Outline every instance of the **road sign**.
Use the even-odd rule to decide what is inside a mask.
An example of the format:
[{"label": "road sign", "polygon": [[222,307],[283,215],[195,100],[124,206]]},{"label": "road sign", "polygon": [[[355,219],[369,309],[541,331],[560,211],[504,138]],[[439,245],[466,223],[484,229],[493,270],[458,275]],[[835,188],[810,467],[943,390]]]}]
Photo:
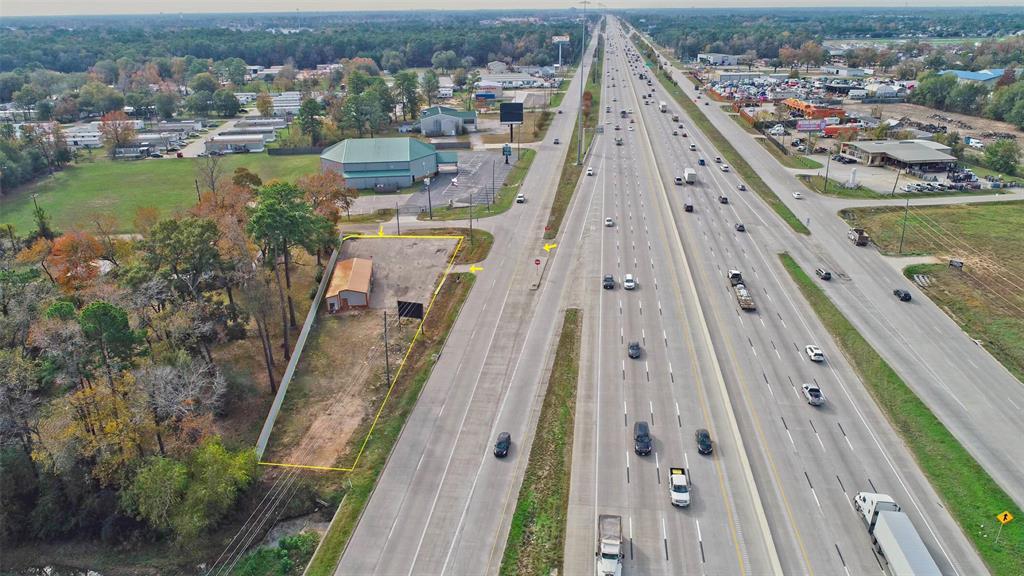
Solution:
[{"label": "road sign", "polygon": [[1009,511],[1005,511],[998,515],[997,519],[1004,525],[1010,522],[1014,519],[1013,515]]},{"label": "road sign", "polygon": [[539,259],[535,259],[534,263],[536,264],[534,265],[540,266],[541,262],[541,260]]},{"label": "road sign", "polygon": [[512,148],[509,144],[505,144],[502,148],[502,155],[506,157],[507,157],[511,156],[512,152]]}]

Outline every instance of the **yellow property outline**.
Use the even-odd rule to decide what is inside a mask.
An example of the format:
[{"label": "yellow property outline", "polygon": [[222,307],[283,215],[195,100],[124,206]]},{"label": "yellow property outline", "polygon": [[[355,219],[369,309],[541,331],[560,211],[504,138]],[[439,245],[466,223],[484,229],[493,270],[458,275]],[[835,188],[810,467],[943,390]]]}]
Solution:
[{"label": "yellow property outline", "polygon": [[448,277],[463,243],[465,237],[460,235],[399,235],[383,234],[382,228],[377,235],[357,234],[351,234],[343,237],[342,242],[352,239],[378,239],[382,238],[401,239],[457,239],[458,241],[442,277],[434,291],[428,304],[423,318],[417,327],[413,337],[403,356],[401,361],[390,383],[384,399],[374,416],[372,423],[361,443],[355,459],[350,467],[345,468],[260,461],[259,465],[328,471],[349,472],[355,470],[381,415],[389,400],[394,387],[402,373],[409,355],[422,332],[422,327],[432,308],[436,298]]}]

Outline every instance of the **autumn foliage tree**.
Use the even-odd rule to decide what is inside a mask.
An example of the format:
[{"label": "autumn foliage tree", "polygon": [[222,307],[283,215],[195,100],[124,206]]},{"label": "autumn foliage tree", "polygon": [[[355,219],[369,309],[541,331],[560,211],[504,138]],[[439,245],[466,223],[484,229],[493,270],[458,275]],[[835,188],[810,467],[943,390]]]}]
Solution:
[{"label": "autumn foliage tree", "polygon": [[114,158],[118,148],[128,145],[136,137],[136,131],[133,123],[123,111],[113,111],[102,116],[99,128],[104,144],[111,158]]},{"label": "autumn foliage tree", "polygon": [[70,231],[56,239],[46,260],[48,272],[65,291],[72,292],[80,289],[96,277],[98,270],[94,263],[104,252],[103,245],[93,236],[84,232],[76,231]]}]

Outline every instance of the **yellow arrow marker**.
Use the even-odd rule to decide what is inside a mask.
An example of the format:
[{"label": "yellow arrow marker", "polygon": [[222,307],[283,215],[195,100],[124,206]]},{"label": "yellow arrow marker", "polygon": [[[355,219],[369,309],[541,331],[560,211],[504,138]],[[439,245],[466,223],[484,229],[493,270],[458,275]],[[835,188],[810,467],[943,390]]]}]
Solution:
[{"label": "yellow arrow marker", "polygon": [[544,246],[544,251],[549,252],[553,249],[557,247],[557,243],[553,243],[547,244],[547,242]]},{"label": "yellow arrow marker", "polygon": [[471,265],[469,270],[474,273],[483,270],[483,268],[479,266]]},{"label": "yellow arrow marker", "polygon": [[379,236],[383,236],[384,234],[383,224],[381,224],[379,228],[378,235]]}]

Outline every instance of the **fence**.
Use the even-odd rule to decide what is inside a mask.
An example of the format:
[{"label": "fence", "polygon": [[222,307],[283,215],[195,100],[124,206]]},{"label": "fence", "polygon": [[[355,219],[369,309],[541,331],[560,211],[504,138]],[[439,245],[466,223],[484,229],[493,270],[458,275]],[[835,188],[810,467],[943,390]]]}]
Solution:
[{"label": "fence", "polygon": [[304,155],[321,154],[326,147],[322,147],[313,146],[309,147],[287,148],[267,148],[268,155],[275,156],[282,155],[280,156],[291,155]]},{"label": "fence", "polygon": [[433,142],[430,143],[438,150],[455,149],[471,149],[471,142],[467,141],[447,141]]}]

